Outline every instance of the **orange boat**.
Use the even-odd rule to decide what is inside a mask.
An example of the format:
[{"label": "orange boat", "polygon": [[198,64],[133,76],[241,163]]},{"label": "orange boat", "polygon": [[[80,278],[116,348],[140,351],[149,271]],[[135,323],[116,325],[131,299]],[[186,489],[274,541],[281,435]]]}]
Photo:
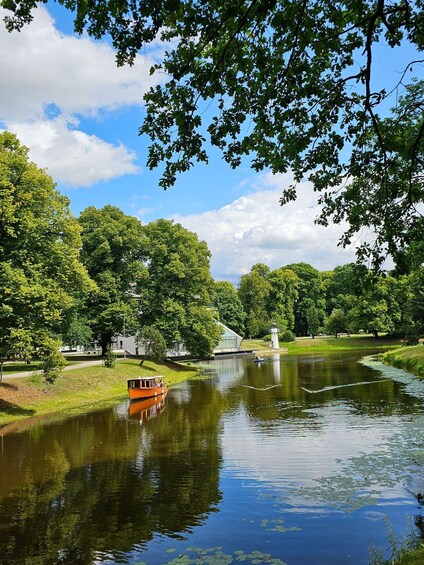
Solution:
[{"label": "orange boat", "polygon": [[128,387],[128,391],[130,400],[137,400],[160,396],[167,393],[168,389],[165,385],[163,376],[159,375],[158,376],[142,377],[135,379],[130,379],[127,381]]}]

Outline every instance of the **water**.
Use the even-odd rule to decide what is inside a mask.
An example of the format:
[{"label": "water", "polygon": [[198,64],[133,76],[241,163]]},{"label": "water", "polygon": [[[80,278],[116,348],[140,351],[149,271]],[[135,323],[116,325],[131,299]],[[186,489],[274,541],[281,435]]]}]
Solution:
[{"label": "water", "polygon": [[360,364],[356,353],[295,358],[276,355],[257,365],[252,358],[230,358],[204,364],[204,376],[171,389],[164,402],[149,406],[124,403],[110,409],[79,416],[55,417],[1,431],[0,487],[0,563],[10,565],[90,564],[265,563],[296,565],[369,564],[371,545],[382,550],[386,557],[390,557],[388,533],[391,528],[397,536],[405,536],[423,511],[416,495],[424,492],[424,410],[424,382],[394,368],[384,368],[370,360]]}]

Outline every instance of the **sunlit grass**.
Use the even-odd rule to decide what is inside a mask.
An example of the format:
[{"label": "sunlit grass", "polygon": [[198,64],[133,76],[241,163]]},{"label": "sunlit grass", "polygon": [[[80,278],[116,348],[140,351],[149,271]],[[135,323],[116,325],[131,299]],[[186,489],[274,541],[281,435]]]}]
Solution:
[{"label": "sunlit grass", "polygon": [[413,346],[401,347],[387,353],[382,357],[383,361],[396,367],[405,369],[418,375],[424,376],[424,344]]},{"label": "sunlit grass", "polygon": [[[337,338],[333,336],[322,336],[299,338],[292,342],[280,342],[279,344],[281,349],[286,349],[289,354],[295,354],[313,352],[335,351],[380,349],[385,351],[391,348],[398,347],[401,343],[400,339],[381,337],[375,338],[370,335],[344,335]],[[249,340],[243,340],[241,348],[244,350],[264,351],[266,350],[273,351],[270,340],[253,339]]]},{"label": "sunlit grass", "polygon": [[113,404],[127,397],[127,379],[140,376],[163,375],[168,387],[197,375],[198,368],[174,363],[159,365],[146,360],[141,368],[137,359],[127,359],[118,361],[113,369],[99,365],[62,372],[61,376],[52,384],[45,384],[42,375],[33,375],[29,377],[4,381],[0,386],[0,425],[32,416],[37,416],[59,411],[74,410],[80,408],[86,409],[100,405]]}]

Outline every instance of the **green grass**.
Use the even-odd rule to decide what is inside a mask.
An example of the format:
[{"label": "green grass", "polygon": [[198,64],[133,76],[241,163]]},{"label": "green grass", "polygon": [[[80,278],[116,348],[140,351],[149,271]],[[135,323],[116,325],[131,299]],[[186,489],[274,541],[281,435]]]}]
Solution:
[{"label": "green grass", "polygon": [[[401,343],[400,339],[381,337],[376,338],[368,335],[353,335],[351,336],[342,336],[338,338],[331,336],[318,336],[313,339],[308,337],[306,338],[298,338],[293,342],[280,342],[279,344],[281,349],[286,349],[289,354],[299,354],[313,352],[336,351],[381,349],[385,351],[391,348],[398,347]],[[273,351],[270,346],[271,344],[269,340],[251,339],[253,340],[243,340],[241,348],[245,350],[265,351],[266,350]]]},{"label": "green grass", "polygon": [[5,375],[17,372],[22,372],[26,371],[30,372],[38,370],[40,367],[40,362],[31,362],[30,364],[20,361],[16,362],[8,362],[4,363],[2,368],[4,376]]},{"label": "green grass", "polygon": [[383,362],[392,365],[396,367],[405,369],[420,376],[424,376],[424,344],[413,346],[409,346],[397,348],[383,355],[382,358]]},{"label": "green grass", "polygon": [[141,376],[162,374],[168,387],[197,375],[199,370],[195,367],[169,362],[162,365],[158,365],[150,361],[145,361],[141,368],[137,359],[127,359],[119,361],[114,368],[106,368],[100,365],[66,371],[51,385],[45,383],[41,375],[35,375],[28,377],[11,380],[6,380],[0,384],[0,426],[30,417],[34,417],[61,411],[86,411],[106,405],[110,405],[127,398],[127,379]]}]

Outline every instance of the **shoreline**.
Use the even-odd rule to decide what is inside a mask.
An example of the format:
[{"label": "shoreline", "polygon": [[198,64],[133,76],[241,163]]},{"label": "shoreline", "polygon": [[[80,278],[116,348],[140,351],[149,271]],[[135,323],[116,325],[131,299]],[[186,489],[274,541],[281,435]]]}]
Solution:
[{"label": "shoreline", "polygon": [[[70,414],[88,412],[103,406],[113,405],[127,398],[126,379],[155,374],[163,375],[168,387],[198,376],[201,368],[186,361],[168,361],[159,365],[147,360],[140,366],[138,357],[118,358],[115,368],[104,368],[101,359],[82,360],[81,363],[68,365],[54,384],[45,384],[41,374],[25,372],[5,374],[0,385],[0,435],[4,434],[6,426],[19,423],[32,421],[55,414],[59,417],[65,417]],[[401,353],[404,358],[408,352],[413,352],[414,348],[399,347],[400,340],[380,338],[376,340],[365,336],[336,338],[327,336],[317,338],[305,338],[281,344],[279,349],[272,349],[267,341],[259,340],[244,340],[241,352],[247,349],[256,354],[268,356],[273,354],[292,355],[305,355],[309,353],[354,350],[381,349],[385,352],[384,357]],[[424,348],[421,344],[419,351],[424,359]],[[410,366],[403,367],[411,371]],[[393,352],[386,351],[395,348]]]},{"label": "shoreline", "polygon": [[41,374],[13,378],[13,374],[4,378],[0,386],[0,435],[4,435],[5,426],[24,422],[55,414],[62,418],[71,414],[87,412],[97,409],[101,406],[113,405],[128,398],[127,389],[127,380],[138,376],[163,375],[168,388],[197,376],[200,368],[188,364],[169,362],[159,365],[146,360],[140,368],[139,359],[121,359],[113,368],[106,368],[100,362],[89,366],[72,366],[72,371],[66,371],[52,384],[45,383]]}]

